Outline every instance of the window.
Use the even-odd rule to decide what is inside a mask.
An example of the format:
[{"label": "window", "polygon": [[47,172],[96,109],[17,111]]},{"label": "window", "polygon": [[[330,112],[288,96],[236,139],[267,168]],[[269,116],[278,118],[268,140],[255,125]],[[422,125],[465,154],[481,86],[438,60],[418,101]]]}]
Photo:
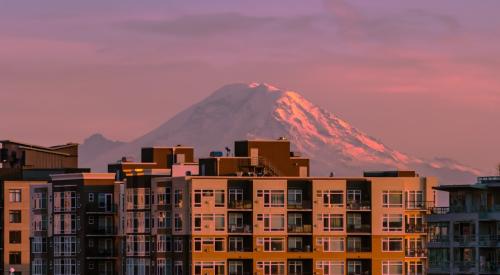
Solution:
[{"label": "window", "polygon": [[47,264],[45,259],[38,258],[34,258],[36,259],[33,259],[31,267],[31,274],[34,275],[42,275],[47,274],[46,270]]},{"label": "window", "polygon": [[21,231],[9,231],[9,243],[12,244],[20,244],[21,242]]},{"label": "window", "polygon": [[225,266],[225,262],[223,261],[212,262],[206,261],[202,261],[204,262],[195,262],[194,265],[194,275],[211,274],[218,275],[222,275],[224,274]]},{"label": "window", "polygon": [[41,237],[33,237],[32,242],[32,253],[36,254],[37,253],[43,253],[47,252],[47,243],[45,238]]},{"label": "window", "polygon": [[402,231],[403,223],[403,219],[402,214],[384,214],[383,219],[383,231]]},{"label": "window", "polygon": [[357,204],[361,202],[361,200],[362,190],[354,189],[350,189],[352,190],[347,190],[347,203],[350,204]]},{"label": "window", "polygon": [[148,256],[153,248],[150,245],[150,236],[140,235],[129,235],[127,236],[126,237],[126,252],[127,256]]},{"label": "window", "polygon": [[400,261],[383,261],[382,264],[382,274],[385,275],[402,275],[403,273],[403,263]]},{"label": "window", "polygon": [[406,200],[406,204],[408,209],[419,209],[424,207],[424,198],[423,191],[409,191],[405,193],[407,197]]},{"label": "window", "polygon": [[183,199],[183,194],[182,190],[178,189],[176,189],[174,193],[174,201],[175,207],[179,208],[182,207]]},{"label": "window", "polygon": [[344,273],[344,262],[340,261],[328,261],[325,260],[321,261],[317,261],[316,265],[316,269],[320,269],[323,271],[322,275],[343,275]]},{"label": "window", "polygon": [[172,243],[171,238],[165,235],[157,235],[157,252],[171,252],[172,248],[171,241]]},{"label": "window", "polygon": [[158,228],[162,229],[171,228],[171,220],[170,213],[168,213],[164,211],[159,211],[158,214]]},{"label": "window", "polygon": [[54,199],[53,202],[54,211],[58,212],[71,211],[77,208],[77,197],[76,192],[72,191],[66,191],[64,192],[53,192]]},{"label": "window", "polygon": [[224,238],[194,238],[194,248],[193,248],[195,252],[201,252],[202,250],[202,246],[212,246],[214,251],[217,252],[221,252],[225,251],[225,242]]},{"label": "window", "polygon": [[90,202],[94,202],[94,193],[89,193],[88,196],[88,201]]},{"label": "window", "polygon": [[183,225],[182,218],[179,213],[178,215],[176,212],[174,219],[174,227],[175,225],[174,230],[177,232],[182,231],[183,229]]},{"label": "window", "polygon": [[35,214],[32,217],[32,227],[33,231],[42,231],[47,230],[47,215]]},{"label": "window", "polygon": [[74,275],[78,274],[77,269],[76,259],[55,259],[54,262],[54,275]]},{"label": "window", "polygon": [[151,194],[150,188],[127,188],[126,191],[126,208],[129,209],[149,209],[151,205],[151,201],[149,200],[151,199],[150,192]]},{"label": "window", "polygon": [[[288,237],[288,250],[291,252],[298,252],[303,250],[303,241],[302,237]],[[310,250],[310,247],[309,248]]]},{"label": "window", "polygon": [[382,241],[382,250],[385,252],[402,252],[403,250],[403,238],[383,238]]},{"label": "window", "polygon": [[258,262],[257,263],[257,269],[262,270],[262,274],[265,275],[284,275],[285,273],[285,264],[284,262],[276,261],[260,261]]},{"label": "window", "polygon": [[284,190],[258,190],[257,192],[257,196],[259,197],[263,197],[264,199],[264,207],[284,207],[284,199],[285,197]]},{"label": "window", "polygon": [[159,187],[157,190],[158,194],[157,195],[158,205],[170,205],[171,203],[171,189],[167,187]]},{"label": "window", "polygon": [[334,206],[338,207],[342,207],[343,205],[343,191],[339,190],[324,190],[323,191],[319,191],[317,192],[322,194],[318,194],[322,196],[323,204],[326,207],[334,207]]},{"label": "window", "polygon": [[129,233],[149,233],[151,230],[151,221],[150,212],[148,211],[140,211],[135,212],[127,212],[126,215],[126,232]]},{"label": "window", "polygon": [[57,234],[74,234],[79,226],[80,228],[80,223],[79,216],[78,216],[74,214],[54,214],[54,233]]},{"label": "window", "polygon": [[362,262],[360,261],[354,261],[352,260],[348,262],[348,274],[351,275],[361,275],[362,273]]},{"label": "window", "polygon": [[71,256],[76,255],[76,253],[78,249],[78,244],[77,240],[75,236],[55,236],[54,239],[54,256]]},{"label": "window", "polygon": [[194,231],[201,231],[201,229],[202,215],[200,214],[195,214],[194,221]]},{"label": "window", "polygon": [[288,204],[289,206],[293,206],[302,205],[302,203],[303,193],[301,189],[289,189],[288,192]]},{"label": "window", "polygon": [[224,214],[216,214],[214,215],[215,219],[215,231],[224,231],[225,229],[225,221]]},{"label": "window", "polygon": [[10,210],[9,213],[9,222],[12,223],[21,223],[21,210]]},{"label": "window", "polygon": [[22,264],[21,263],[21,252],[9,252],[9,264],[14,265]]},{"label": "window", "polygon": [[33,194],[33,208],[36,209],[46,209],[47,207],[47,193],[37,192]]},{"label": "window", "polygon": [[9,202],[21,202],[21,189],[9,189]]},{"label": "window", "polygon": [[344,245],[345,239],[342,237],[318,237],[317,240],[318,245],[321,245],[323,249],[323,252],[344,252]]},{"label": "window", "polygon": [[94,216],[89,216],[88,219],[88,224],[92,225],[93,223],[94,225],[95,220]]},{"label": "window", "polygon": [[284,231],[284,225],[285,221],[284,214],[258,214],[257,216],[257,220],[259,221],[263,221],[264,225],[264,231]]},{"label": "window", "polygon": [[235,206],[236,206],[242,203],[243,201],[243,189],[229,189],[228,194],[229,192],[229,202]]},{"label": "window", "polygon": [[194,207],[201,207],[202,195],[201,190],[194,190]]},{"label": "window", "polygon": [[398,207],[402,207],[403,205],[403,195],[402,191],[383,191],[383,207],[389,208]]},{"label": "window", "polygon": [[229,275],[240,275],[244,274],[244,266],[242,261],[229,261],[228,264],[228,271]]},{"label": "window", "polygon": [[174,266],[174,275],[183,275],[183,262],[181,261],[175,261]]},{"label": "window", "polygon": [[224,207],[225,205],[225,194],[224,190],[215,190],[215,207]]},{"label": "window", "polygon": [[244,246],[243,238],[241,237],[229,237],[229,241],[228,239],[229,244],[229,248],[228,250],[232,252],[237,252],[237,251],[241,252],[244,251]]},{"label": "window", "polygon": [[183,252],[183,239],[181,238],[174,238],[174,252]]},{"label": "window", "polygon": [[263,246],[263,250],[267,252],[284,252],[285,248],[285,239],[281,237],[266,237],[264,238],[259,238],[257,239],[257,243]]},{"label": "window", "polygon": [[289,260],[288,263],[288,274],[303,274],[303,265],[302,261],[293,260]]},{"label": "window", "polygon": [[126,275],[148,275],[152,272],[150,269],[150,261],[149,259],[141,258],[127,258],[126,261]]},{"label": "window", "polygon": [[236,232],[242,229],[243,229],[244,225],[243,224],[243,214],[241,213],[229,213],[228,219],[229,219],[228,223],[230,232]]},{"label": "window", "polygon": [[344,231],[343,216],[342,214],[325,214],[321,215],[320,213],[319,218],[323,220],[323,230],[326,231]]},{"label": "window", "polygon": [[412,261],[408,263],[407,272],[406,274],[409,275],[423,275],[424,273],[424,266],[422,262],[414,261]]},{"label": "window", "polygon": [[157,261],[157,272],[156,274],[160,275],[164,275],[171,274],[171,270],[172,266],[171,261],[170,259],[158,258]]}]

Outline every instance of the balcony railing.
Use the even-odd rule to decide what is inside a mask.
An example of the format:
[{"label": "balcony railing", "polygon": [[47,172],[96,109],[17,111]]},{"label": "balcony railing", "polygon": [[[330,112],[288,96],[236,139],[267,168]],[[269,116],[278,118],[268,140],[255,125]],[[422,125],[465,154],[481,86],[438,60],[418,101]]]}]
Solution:
[{"label": "balcony railing", "polygon": [[423,258],[427,257],[427,254],[425,249],[407,249],[405,252],[406,257],[412,257]]},{"label": "balcony railing", "polygon": [[228,202],[228,208],[233,209],[252,209],[252,202],[253,201],[249,200],[236,201],[233,200]]},{"label": "balcony railing", "polygon": [[85,233],[88,235],[115,235],[117,234],[117,230],[113,227],[106,227],[104,228],[96,228],[90,229]]},{"label": "balcony railing", "polygon": [[449,262],[443,261],[445,262],[436,262],[430,261],[429,264],[429,272],[441,272],[448,273],[450,269],[450,265]]},{"label": "balcony railing", "polygon": [[411,210],[426,210],[435,206],[433,201],[406,201],[405,205],[406,209]]},{"label": "balcony railing", "polygon": [[371,252],[371,247],[366,246],[356,247],[349,247],[348,245],[347,250],[347,252]]},{"label": "balcony railing", "polygon": [[482,246],[496,246],[498,242],[499,244],[500,242],[500,235],[480,235],[479,238],[479,245]]},{"label": "balcony railing", "polygon": [[309,245],[305,245],[305,246],[298,248],[290,248],[289,247],[288,252],[311,252],[312,250],[311,246]]},{"label": "balcony railing", "polygon": [[432,244],[448,244],[450,241],[448,236],[441,236],[439,237],[435,236],[431,236],[429,239],[429,243]]},{"label": "balcony railing", "polygon": [[476,235],[470,234],[472,235],[458,235],[454,236],[454,242],[457,242],[464,245],[473,242],[477,241],[476,240]]},{"label": "balcony railing", "polygon": [[371,233],[371,225],[369,224],[356,225],[352,224],[348,224],[347,227],[347,232],[350,233]]},{"label": "balcony railing", "polygon": [[312,207],[312,202],[309,200],[304,200],[300,202],[290,201],[289,200],[287,205],[288,209],[311,209]]},{"label": "balcony railing", "polygon": [[421,224],[406,224],[405,228],[405,232],[408,233],[425,233],[427,232],[427,228],[425,225]]},{"label": "balcony railing", "polygon": [[246,225],[240,226],[233,225],[229,225],[228,230],[229,233],[252,233],[252,226],[247,224]]},{"label": "balcony railing", "polygon": [[454,269],[458,270],[460,272],[473,272],[476,267],[476,263],[474,262],[455,262],[454,265]]},{"label": "balcony railing", "polygon": [[480,272],[485,273],[487,273],[500,274],[500,264],[495,262],[486,262],[482,264],[480,264]]},{"label": "balcony railing", "polygon": [[368,201],[354,201],[350,202],[347,202],[346,206],[347,210],[370,210],[371,208],[371,203]]},{"label": "balcony railing", "polygon": [[104,207],[102,207],[97,204],[88,204],[86,205],[85,206],[85,210],[86,212],[99,213],[108,213],[112,214],[116,212],[118,208],[118,205],[116,204],[109,205]]},{"label": "balcony railing", "polygon": [[87,257],[114,257],[115,255],[114,250],[113,250],[97,249],[99,250],[94,250],[88,253]]},{"label": "balcony railing", "polygon": [[312,233],[312,225],[288,225],[288,233]]},{"label": "balcony railing", "polygon": [[438,215],[442,215],[450,213],[450,208],[448,207],[432,207],[431,209],[430,207],[431,214]]}]

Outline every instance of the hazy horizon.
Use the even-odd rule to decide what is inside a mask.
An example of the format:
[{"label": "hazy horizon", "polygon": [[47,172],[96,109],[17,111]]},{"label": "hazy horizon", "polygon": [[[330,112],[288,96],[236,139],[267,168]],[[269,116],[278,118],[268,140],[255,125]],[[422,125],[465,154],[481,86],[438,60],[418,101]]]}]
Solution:
[{"label": "hazy horizon", "polygon": [[216,0],[208,2],[186,1],[140,1],[124,0],[71,2],[59,0],[43,1],[0,1],[0,97],[3,103],[1,109],[0,138],[47,145],[81,141],[95,132],[114,140],[130,141],[157,127],[179,112],[209,95],[221,86],[231,83],[266,82],[284,89],[293,90],[399,151],[426,158],[447,157],[491,173],[500,161],[500,147],[498,143],[500,114],[500,80],[496,75],[500,68],[500,18],[495,14],[500,8],[499,1],[432,1],[404,2],[393,0],[374,1],[302,0],[237,2],[228,0]]}]

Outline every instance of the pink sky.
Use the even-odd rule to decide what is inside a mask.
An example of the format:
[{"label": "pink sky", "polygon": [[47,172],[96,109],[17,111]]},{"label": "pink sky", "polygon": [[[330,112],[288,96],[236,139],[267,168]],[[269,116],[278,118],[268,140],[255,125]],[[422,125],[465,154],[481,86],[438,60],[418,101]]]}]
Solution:
[{"label": "pink sky", "polygon": [[228,0],[198,1],[152,1],[112,0],[67,1],[61,0],[37,1],[0,1],[0,98],[3,103],[1,109],[0,138],[8,138],[47,145],[71,141],[80,142],[92,133],[99,132],[113,139],[130,140],[152,129],[191,104],[200,100],[219,87],[229,83],[259,81],[294,90],[394,148],[421,157],[444,156],[489,171],[500,161],[500,122],[500,18],[497,14],[500,4],[497,0],[469,1],[454,0],[442,1],[346,1],[330,0],[236,1]]}]

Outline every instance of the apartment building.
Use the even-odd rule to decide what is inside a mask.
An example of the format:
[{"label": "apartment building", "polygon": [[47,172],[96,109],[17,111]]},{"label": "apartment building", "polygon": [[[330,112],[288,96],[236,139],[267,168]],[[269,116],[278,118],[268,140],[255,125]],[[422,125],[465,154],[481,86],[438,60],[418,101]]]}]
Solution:
[{"label": "apartment building", "polygon": [[429,236],[429,274],[500,274],[500,177],[479,177],[477,183],[470,185],[453,185],[439,186],[434,189],[449,192],[450,207],[438,207],[432,209],[432,215],[428,216]]},{"label": "apartment building", "polygon": [[31,187],[32,200],[31,255],[31,274],[36,275],[49,274],[60,275],[95,274],[110,275],[118,273],[117,263],[119,239],[117,235],[118,221],[117,207],[119,199],[114,195],[119,191],[115,181],[115,173],[73,173],[69,174],[52,175],[51,180],[46,186],[36,185]]},{"label": "apartment building", "polygon": [[0,245],[0,273],[30,274],[30,224],[31,220],[30,201],[30,187],[34,185],[44,185],[50,178],[49,174],[56,174],[83,171],[88,171],[88,169],[78,169],[78,144],[69,143],[69,144],[47,147],[28,144],[3,139],[0,143],[0,220],[1,224]]}]

